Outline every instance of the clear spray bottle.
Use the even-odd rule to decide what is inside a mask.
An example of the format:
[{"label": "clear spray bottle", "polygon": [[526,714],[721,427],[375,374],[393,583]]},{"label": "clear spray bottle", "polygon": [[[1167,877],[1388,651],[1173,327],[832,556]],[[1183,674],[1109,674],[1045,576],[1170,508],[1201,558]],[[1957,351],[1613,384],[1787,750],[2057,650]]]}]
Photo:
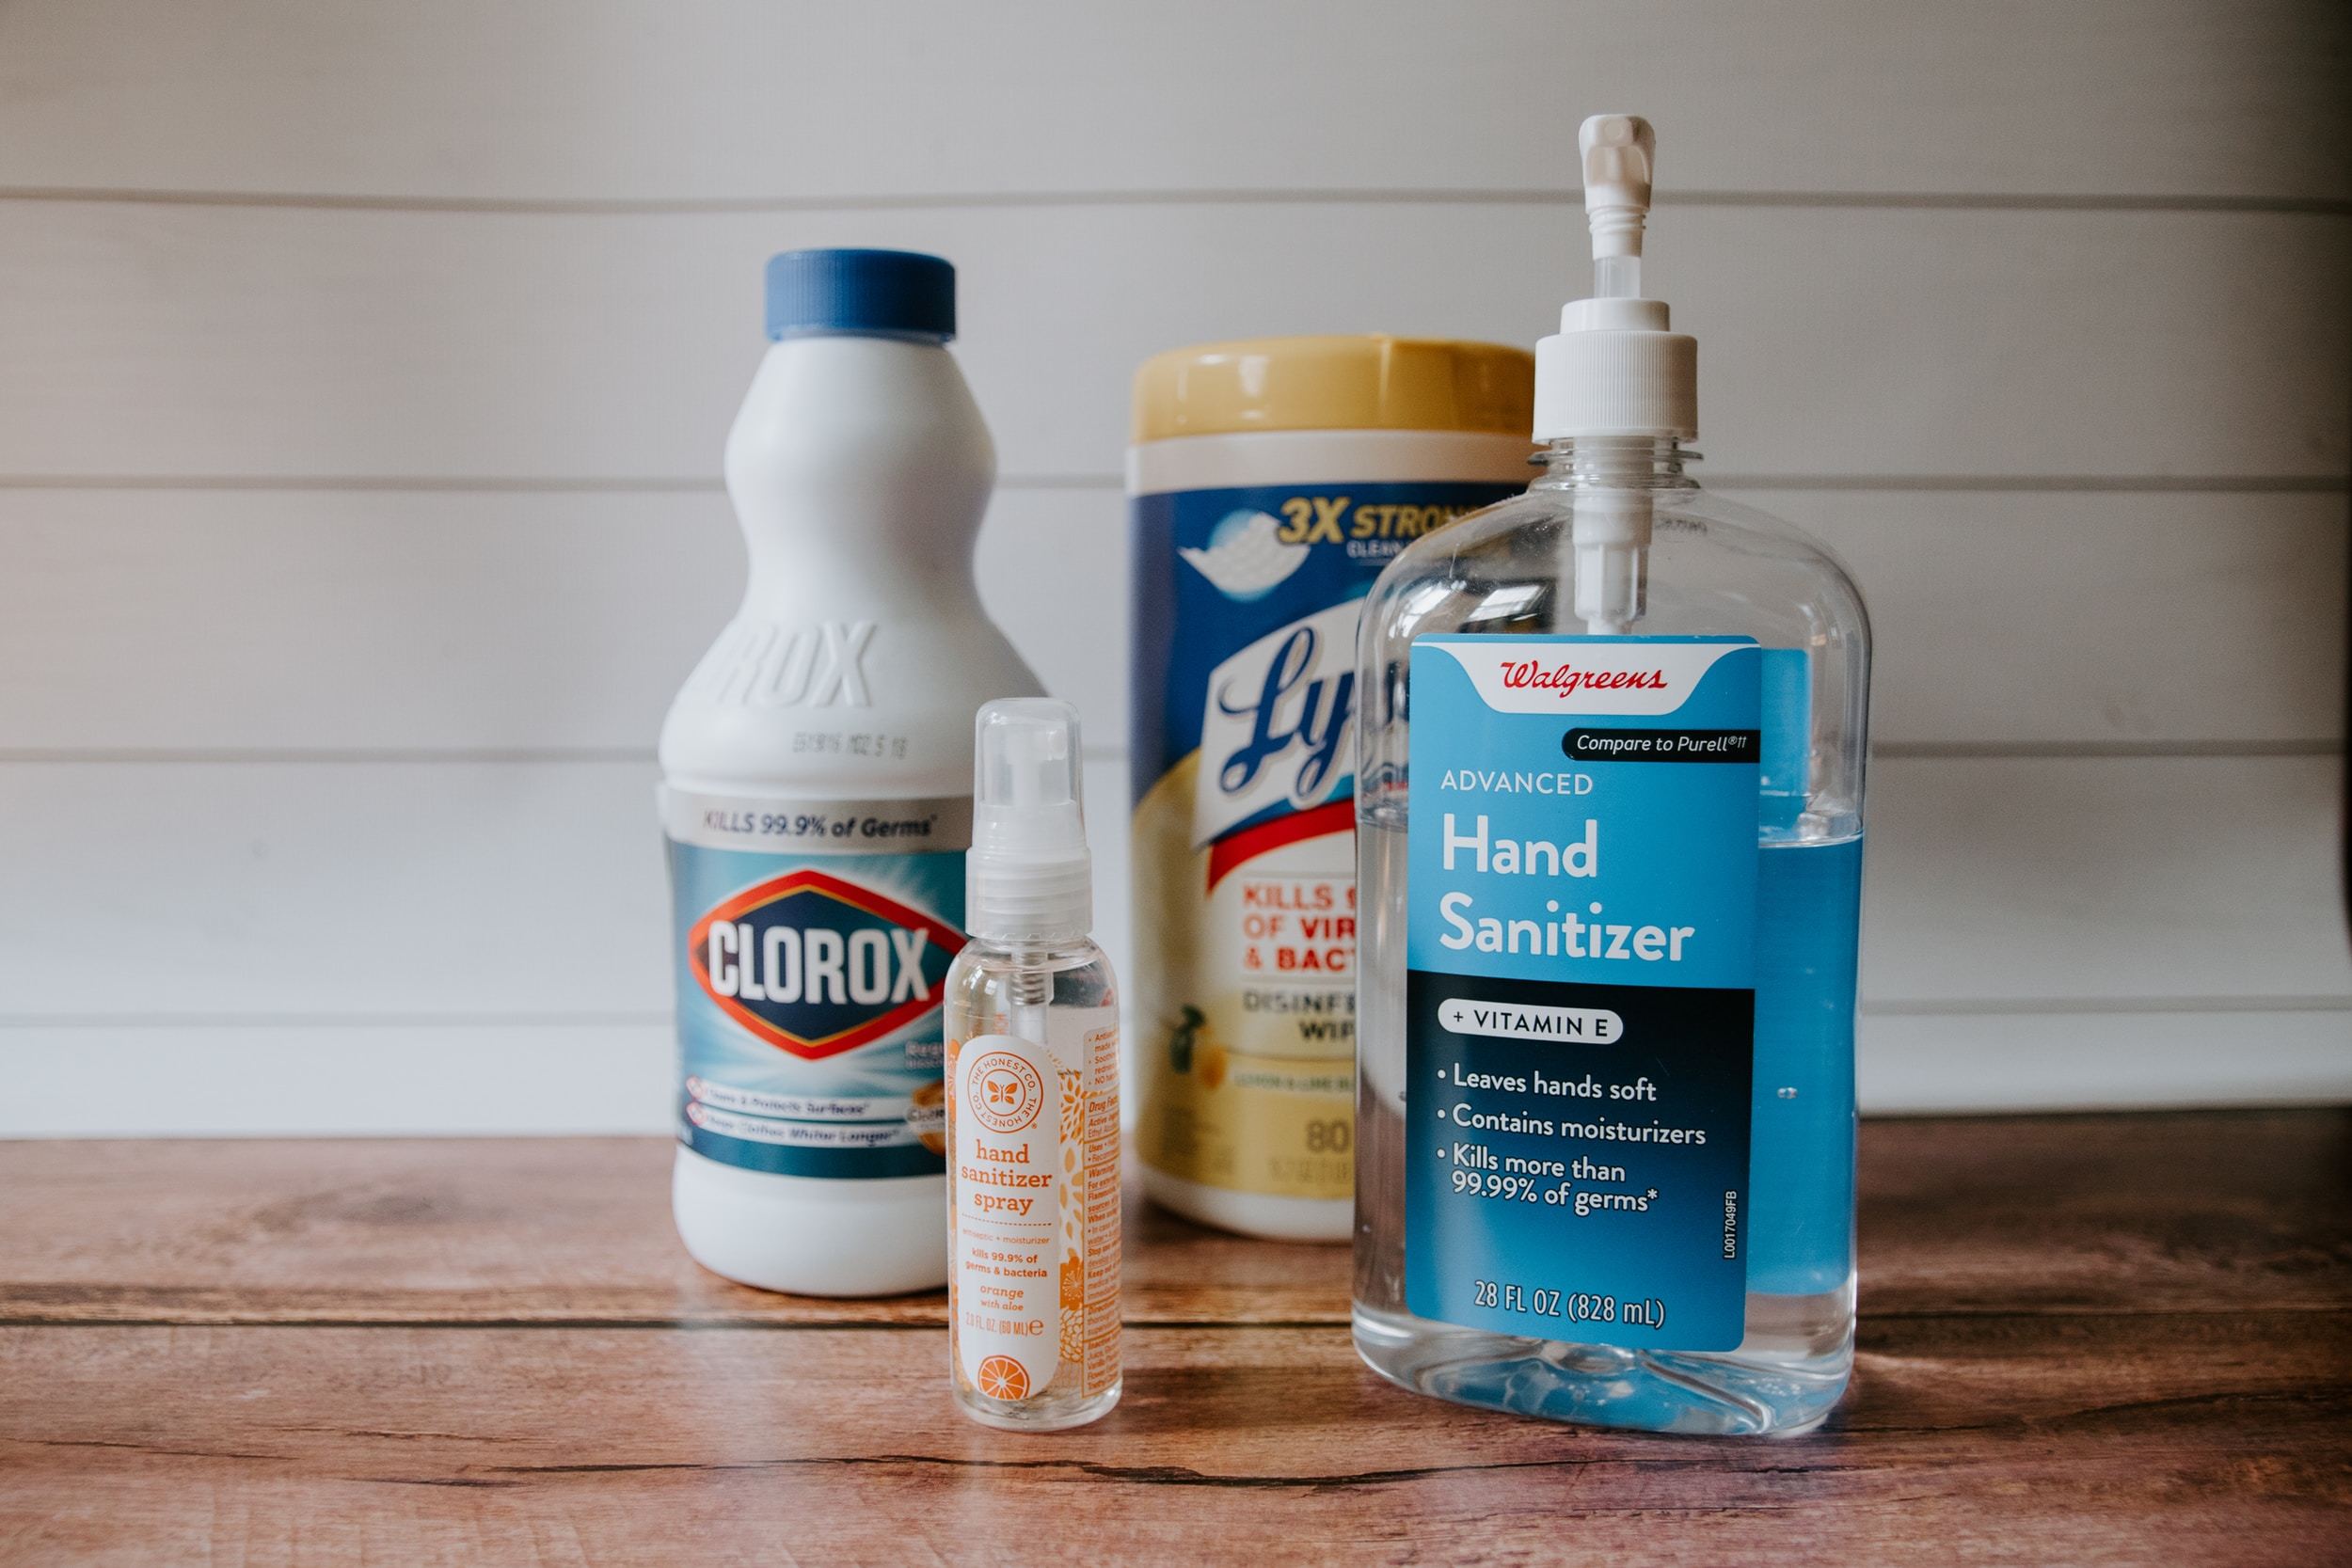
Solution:
[{"label": "clear spray bottle", "polygon": [[1108,959],[1090,938],[1091,866],[1082,817],[1079,720],[1070,705],[1043,698],[990,702],[977,714],[974,837],[967,863],[966,942],[946,980],[951,1358],[957,1403],[977,1422],[1012,1431],[1053,1431],[1088,1423],[1109,1412],[1120,1397],[1119,1001]]},{"label": "clear spray bottle", "polygon": [[1422,1393],[1552,1418],[1665,1431],[1787,1434],[1820,1422],[1845,1389],[1854,1350],[1853,1038],[1869,630],[1856,588],[1826,550],[1791,524],[1703,494],[1687,471],[1697,424],[1697,345],[1640,286],[1656,140],[1646,121],[1614,114],[1586,120],[1580,138],[1596,286],[1538,346],[1534,430],[1545,467],[1529,491],[1423,537],[1398,555],[1374,587],[1361,619],[1358,778],[1360,934],[1354,1339],[1375,1370]]}]

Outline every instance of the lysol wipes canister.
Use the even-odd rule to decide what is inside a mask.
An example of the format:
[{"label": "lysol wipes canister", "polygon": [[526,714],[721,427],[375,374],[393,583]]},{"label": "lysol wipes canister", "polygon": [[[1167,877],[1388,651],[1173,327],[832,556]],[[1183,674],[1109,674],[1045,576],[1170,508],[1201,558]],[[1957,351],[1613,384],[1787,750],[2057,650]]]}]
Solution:
[{"label": "lysol wipes canister", "polygon": [[1133,537],[1133,1026],[1136,1038],[1137,1141],[1148,1195],[1180,1214],[1243,1233],[1295,1239],[1345,1239],[1351,1224],[1356,922],[1353,750],[1357,624],[1362,599],[1387,562],[1410,542],[1525,487],[1530,478],[1533,359],[1521,350],[1483,343],[1368,336],[1269,339],[1202,345],[1155,356],[1137,372],[1129,477]]}]

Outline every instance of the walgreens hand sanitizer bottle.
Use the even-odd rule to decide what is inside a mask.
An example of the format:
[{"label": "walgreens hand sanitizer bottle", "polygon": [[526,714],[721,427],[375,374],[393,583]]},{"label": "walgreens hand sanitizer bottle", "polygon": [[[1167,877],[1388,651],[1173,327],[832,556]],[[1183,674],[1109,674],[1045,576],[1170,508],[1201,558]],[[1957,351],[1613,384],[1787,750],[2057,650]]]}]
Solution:
[{"label": "walgreens hand sanitizer bottle", "polygon": [[1853,1037],[1868,636],[1862,600],[1837,562],[1790,524],[1704,495],[1684,472],[1696,425],[1696,346],[1639,287],[1654,137],[1637,118],[1589,119],[1581,137],[1597,287],[1537,348],[1534,433],[1548,465],[1530,491],[1417,541],[1383,572],[1361,619],[1357,776],[1361,911],[1355,1342],[1375,1370],[1423,1393],[1552,1418],[1665,1431],[1789,1433],[1821,1421],[1846,1386],[1853,1352]]},{"label": "walgreens hand sanitizer bottle", "polygon": [[972,550],[995,472],[991,437],[946,344],[955,332],[953,268],[938,257],[878,250],[814,250],[777,255],[767,268],[768,351],[725,446],[725,478],[748,546],[750,577],[742,605],[675,698],[662,731],[660,809],[670,850],[680,1059],[674,1219],[690,1253],[707,1269],[756,1287],[820,1295],[883,1294],[942,1286],[946,1275],[942,997],[949,965],[961,947],[972,814],[973,712],[986,699],[1040,692],[1036,679],[981,610],[972,576]]}]

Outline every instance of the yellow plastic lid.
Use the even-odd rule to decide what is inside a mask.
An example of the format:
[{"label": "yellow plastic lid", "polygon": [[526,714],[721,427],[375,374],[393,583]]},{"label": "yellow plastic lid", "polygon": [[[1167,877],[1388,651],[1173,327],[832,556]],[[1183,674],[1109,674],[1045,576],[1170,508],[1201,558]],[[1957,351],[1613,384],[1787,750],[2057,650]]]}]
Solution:
[{"label": "yellow plastic lid", "polygon": [[1476,341],[1400,338],[1382,335],[1336,335],[1244,340],[1186,347],[1159,354],[1143,363],[1135,379],[1133,437],[1137,444],[1183,436],[1271,431],[1384,429],[1492,433],[1528,438],[1533,423],[1534,356],[1517,347]]}]

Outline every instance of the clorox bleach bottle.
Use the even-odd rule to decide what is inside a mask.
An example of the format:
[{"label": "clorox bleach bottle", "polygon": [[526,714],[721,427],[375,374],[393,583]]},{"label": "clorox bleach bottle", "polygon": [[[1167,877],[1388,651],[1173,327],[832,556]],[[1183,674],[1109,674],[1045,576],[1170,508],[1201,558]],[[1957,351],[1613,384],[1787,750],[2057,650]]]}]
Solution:
[{"label": "clorox bleach bottle", "polygon": [[724,474],[748,546],[750,578],[741,607],[675,699],[660,737],[661,800],[674,896],[680,1075],[673,1213],[689,1253],[712,1271],[760,1288],[824,1295],[875,1294],[939,1287],[946,1278],[942,988],[962,938],[977,706],[1041,688],[979,605],[970,562],[994,474],[993,446],[947,344],[955,330],[953,267],[937,257],[882,250],[810,250],[776,255],[767,268],[768,351],[727,439]]}]

